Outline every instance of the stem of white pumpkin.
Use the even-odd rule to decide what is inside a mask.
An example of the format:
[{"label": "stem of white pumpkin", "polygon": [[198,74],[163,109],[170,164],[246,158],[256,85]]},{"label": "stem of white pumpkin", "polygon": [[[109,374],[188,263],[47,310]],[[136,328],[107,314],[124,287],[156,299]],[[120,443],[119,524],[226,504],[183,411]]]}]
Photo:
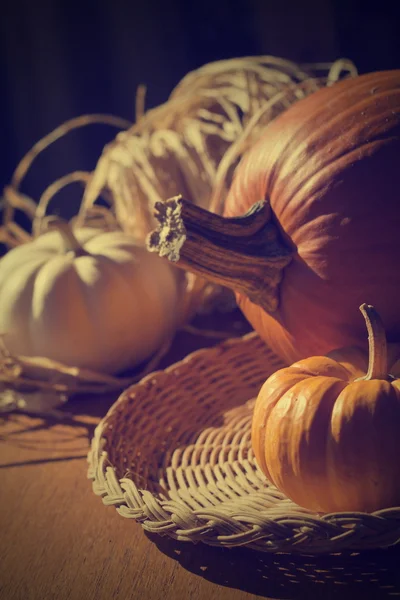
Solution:
[{"label": "stem of white pumpkin", "polygon": [[383,323],[378,313],[372,305],[363,304],[359,307],[366,323],[368,334],[369,356],[368,370],[366,376],[360,379],[364,380],[381,379],[385,380],[388,379],[388,365],[387,344],[385,331]]},{"label": "stem of white pumpkin", "polygon": [[269,312],[275,311],[279,303],[279,287],[284,269],[292,259],[292,253],[281,241],[277,228],[271,219],[271,209],[267,202],[256,203],[245,215],[234,218],[226,218],[210,212],[178,196],[167,201],[155,203],[155,216],[160,225],[156,230],[149,234],[147,241],[148,250],[156,252],[174,262],[177,266],[213,282],[245,295],[253,302]]},{"label": "stem of white pumpkin", "polygon": [[55,229],[59,232],[62,237],[64,244],[64,253],[73,252],[76,257],[83,256],[88,256],[89,254],[82,246],[79,242],[74,234],[72,229],[69,223],[63,220],[59,219],[55,219],[50,221],[49,225],[49,229]]}]

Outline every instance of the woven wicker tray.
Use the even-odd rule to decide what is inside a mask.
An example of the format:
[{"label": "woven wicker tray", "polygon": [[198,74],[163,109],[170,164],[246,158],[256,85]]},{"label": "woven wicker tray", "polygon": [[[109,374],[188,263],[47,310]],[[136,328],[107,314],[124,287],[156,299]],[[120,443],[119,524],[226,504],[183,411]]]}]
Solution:
[{"label": "woven wicker tray", "polygon": [[250,432],[252,408],[260,385],[273,371],[284,366],[253,332],[242,338],[228,341],[210,349],[200,349],[166,370],[153,373],[125,391],[97,427],[90,452],[88,477],[92,480],[94,493],[101,496],[104,504],[114,506],[121,516],[139,521],[147,531],[184,541],[201,542],[216,546],[245,546],[262,551],[304,553],[336,552],[345,550],[386,547],[400,542],[400,507],[379,511],[372,514],[356,513],[315,514],[297,506],[271,485],[257,467],[251,447]]}]

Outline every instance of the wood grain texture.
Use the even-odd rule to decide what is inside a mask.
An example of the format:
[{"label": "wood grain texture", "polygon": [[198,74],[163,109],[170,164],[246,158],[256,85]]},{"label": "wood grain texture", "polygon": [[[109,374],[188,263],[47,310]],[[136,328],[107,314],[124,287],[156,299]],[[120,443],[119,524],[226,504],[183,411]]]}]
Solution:
[{"label": "wood grain texture", "polygon": [[[245,549],[225,549],[185,543],[146,534],[139,525],[121,518],[113,508],[108,508],[92,493],[90,483],[86,478],[86,457],[94,427],[114,399],[109,398],[78,398],[68,404],[64,421],[17,415],[4,419],[1,426],[0,451],[0,600],[131,600],[191,600],[249,600],[253,598],[295,599],[300,598],[380,598],[400,596],[400,576],[398,572],[400,554],[398,550],[366,552],[359,554],[315,557],[263,554]],[[164,364],[170,363],[200,345],[210,345],[213,340],[180,334]]]}]

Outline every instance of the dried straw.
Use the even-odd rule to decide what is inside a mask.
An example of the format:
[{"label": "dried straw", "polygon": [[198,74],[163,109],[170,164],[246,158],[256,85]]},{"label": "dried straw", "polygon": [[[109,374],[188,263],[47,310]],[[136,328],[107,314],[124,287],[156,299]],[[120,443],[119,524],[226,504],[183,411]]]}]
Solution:
[{"label": "dried straw", "polygon": [[[352,62],[344,60],[301,67],[291,61],[269,56],[225,60],[211,63],[186,75],[173,91],[167,102],[145,113],[145,86],[139,86],[136,99],[136,123],[132,124],[123,119],[108,115],[85,115],[68,121],[37,142],[20,162],[4,192],[3,224],[0,228],[0,242],[11,248],[32,240],[47,228],[49,203],[60,190],[73,183],[82,182],[84,192],[79,213],[72,219],[75,225],[89,225],[110,229],[120,228],[144,242],[147,233],[154,227],[153,210],[155,202],[180,194],[217,213],[222,213],[225,197],[236,165],[247,148],[252,145],[267,124],[296,101],[345,76],[354,76],[358,74]],[[94,124],[110,125],[122,130],[104,149],[93,173],[78,171],[65,175],[47,187],[37,202],[20,191],[23,180],[38,155],[72,130]],[[73,379],[67,366],[40,362],[41,375],[31,369],[31,358],[8,356],[0,358],[0,384],[17,389],[44,389],[50,380],[52,389],[70,393],[83,390],[90,391],[84,375],[75,369]],[[187,273],[183,305],[183,323],[187,324],[195,313],[213,306],[214,297],[220,290]],[[105,382],[101,374],[95,374],[96,384],[105,389],[122,387],[127,382],[118,378]],[[22,211],[33,225],[28,233],[16,223],[17,211]],[[139,375],[152,369],[168,348],[166,344]],[[8,367],[11,361],[15,368],[16,377],[12,378]],[[97,205],[100,195],[108,207]]]},{"label": "dried straw", "polygon": [[[119,133],[113,142],[106,146],[99,160],[92,178],[86,187],[81,208],[82,217],[105,190],[111,198],[111,207],[122,228],[140,239],[145,239],[147,234],[155,225],[153,214],[154,204],[179,194],[214,212],[221,213],[235,167],[244,153],[257,139],[268,123],[298,100],[346,76],[357,76],[357,70],[353,63],[345,59],[302,67],[290,61],[270,56],[261,56],[226,60],[210,63],[186,75],[174,90],[166,103],[144,114],[140,111],[140,118],[129,130]],[[185,311],[187,321],[217,292],[216,288],[195,276],[187,274]],[[139,105],[143,104],[143,89]]]},{"label": "dried straw", "polygon": [[[214,211],[221,208],[222,200],[216,201],[214,191],[216,182],[223,182],[227,188],[230,182],[229,167],[233,167],[250,142],[252,144],[266,124],[298,100],[346,75],[356,76],[356,69],[351,62],[343,60],[330,64],[309,65],[306,70],[290,61],[268,56],[226,60],[211,63],[186,75],[174,90],[166,103],[146,113],[128,130],[118,134],[115,140],[104,149],[92,179],[86,188],[82,205],[82,214],[94,203],[104,188],[110,191],[117,218],[123,228],[136,236],[144,238],[150,229],[154,227],[153,208],[155,203],[180,193],[202,206]],[[235,149],[226,159],[226,153],[233,145]],[[320,71],[326,71],[324,77],[320,77]],[[223,168],[220,163],[225,156]]]}]

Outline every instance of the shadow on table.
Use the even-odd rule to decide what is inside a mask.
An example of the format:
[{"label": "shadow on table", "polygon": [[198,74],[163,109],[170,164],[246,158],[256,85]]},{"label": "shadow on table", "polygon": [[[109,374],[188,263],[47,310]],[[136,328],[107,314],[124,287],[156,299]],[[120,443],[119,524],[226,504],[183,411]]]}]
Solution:
[{"label": "shadow on table", "polygon": [[400,597],[400,549],[396,549],[315,556],[264,553],[244,548],[222,548],[176,541],[153,534],[145,533],[149,540],[164,554],[175,560],[185,569],[211,582],[227,587],[241,590],[248,593],[268,598],[298,600],[327,600],[340,597],[344,600],[359,598],[364,600]]},{"label": "shadow on table", "polygon": [[[251,328],[239,311],[236,309],[229,312],[195,317],[190,325],[178,331],[168,351],[154,368],[154,372],[164,369],[185,358],[193,352],[202,348],[212,347],[228,338],[240,337],[250,332]],[[36,406],[37,401],[33,401],[34,408],[30,409],[28,404],[26,409],[20,409],[8,412],[0,412],[0,421],[8,420],[10,415],[19,414],[34,417],[42,417],[46,422],[46,427],[50,427],[55,423],[62,421],[71,423],[74,419],[78,421],[80,416],[87,416],[102,419],[124,390],[120,389],[113,392],[90,394],[78,394],[72,397],[64,404],[41,408]],[[147,364],[143,363],[132,370],[119,374],[123,379],[139,378]]]},{"label": "shadow on table", "polygon": [[[97,425],[116,401],[122,392],[121,390],[110,393],[86,395],[76,395],[63,404],[50,405],[43,407],[36,402],[25,408],[10,412],[0,413],[0,425],[8,425],[0,433],[0,441],[16,447],[35,452],[25,461],[14,462],[0,465],[1,468],[39,464],[47,462],[70,460],[86,456]],[[170,349],[157,366],[156,371],[161,370],[181,360],[189,354],[198,349],[213,346],[221,340],[210,331],[215,324],[204,316],[197,324],[198,329],[178,332]],[[231,338],[248,333],[250,326],[236,312],[219,316],[219,332]],[[54,457],[55,452],[64,455]],[[203,330],[203,335],[198,333]]]}]

